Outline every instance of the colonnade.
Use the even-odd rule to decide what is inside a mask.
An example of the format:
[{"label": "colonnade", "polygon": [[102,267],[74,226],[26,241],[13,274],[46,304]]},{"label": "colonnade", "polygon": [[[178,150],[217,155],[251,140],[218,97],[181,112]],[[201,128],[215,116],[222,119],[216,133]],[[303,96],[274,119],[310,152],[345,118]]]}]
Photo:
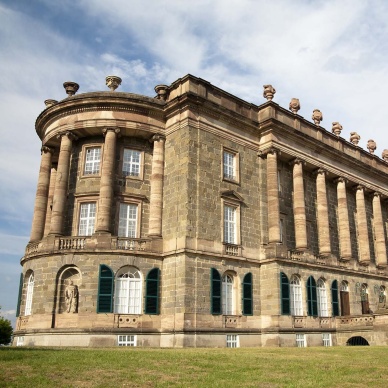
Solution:
[{"label": "colonnade", "polygon": [[[267,160],[267,187],[268,209],[268,243],[277,243],[281,242],[278,178],[278,150],[271,148],[266,152]],[[305,192],[303,176],[303,168],[304,162],[296,157],[291,163],[293,170],[293,208],[295,232],[295,249],[302,251],[308,249],[307,238],[307,224],[306,217]],[[326,257],[331,254],[329,215],[329,209],[327,197],[327,172],[321,168],[316,170],[316,188],[317,200],[316,207],[319,255]],[[338,225],[338,230],[340,250],[340,260],[349,261],[352,257],[351,239],[348,204],[345,178],[340,177],[334,180],[337,187]],[[365,198],[365,188],[359,185],[356,189],[356,220],[359,256],[358,260],[361,265],[368,265],[370,261],[370,249]],[[376,266],[387,267],[387,257],[385,235],[380,193],[374,193],[373,202],[373,210]]]},{"label": "colonnade", "polygon": [[[41,160],[35,202],[30,242],[40,241],[46,235],[60,236],[64,234],[64,221],[67,202],[71,155],[73,142],[78,139],[72,132],[66,131],[58,135],[60,142],[58,161],[57,165],[52,164],[52,156],[56,150],[43,146],[41,150]],[[116,144],[121,131],[117,128],[104,128],[103,133],[105,138],[103,150],[100,183],[100,188],[98,200],[98,213],[96,221],[96,233],[112,233],[111,227],[112,207],[114,199],[114,187]],[[152,172],[150,182],[151,189],[150,200],[150,210],[149,235],[156,236],[162,236],[162,214],[164,167],[164,150],[165,138],[161,135],[156,135],[150,140],[155,143],[152,161]]]}]

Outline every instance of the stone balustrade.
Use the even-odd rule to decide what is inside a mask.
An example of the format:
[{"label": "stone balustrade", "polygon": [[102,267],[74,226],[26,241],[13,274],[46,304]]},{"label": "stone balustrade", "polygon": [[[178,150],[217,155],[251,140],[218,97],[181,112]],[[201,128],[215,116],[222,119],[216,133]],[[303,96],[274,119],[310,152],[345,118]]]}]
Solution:
[{"label": "stone balustrade", "polygon": [[224,246],[224,253],[225,255],[236,256],[241,256],[241,246],[233,244],[229,244],[225,243]]}]

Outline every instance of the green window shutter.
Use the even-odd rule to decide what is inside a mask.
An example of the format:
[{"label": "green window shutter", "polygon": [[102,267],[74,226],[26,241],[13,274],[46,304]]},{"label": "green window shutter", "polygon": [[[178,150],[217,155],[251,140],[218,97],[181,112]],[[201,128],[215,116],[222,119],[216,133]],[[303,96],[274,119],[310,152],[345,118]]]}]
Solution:
[{"label": "green window shutter", "polygon": [[308,315],[311,316],[318,316],[317,295],[316,284],[315,279],[311,276],[310,276],[307,281],[307,293],[308,301],[307,299],[308,305]]},{"label": "green window shutter", "polygon": [[281,301],[281,314],[284,315],[290,315],[290,289],[288,277],[282,272],[280,274],[280,281]]},{"label": "green window shutter", "polygon": [[222,313],[221,298],[221,277],[219,273],[215,268],[211,268],[211,314],[218,315]]},{"label": "green window shutter", "polygon": [[19,317],[20,313],[20,307],[22,294],[23,284],[23,274],[20,274],[19,288],[17,304],[16,315],[16,317]]},{"label": "green window shutter", "polygon": [[114,275],[112,270],[107,266],[102,264],[100,265],[99,278],[98,294],[97,305],[97,313],[113,313],[113,297],[114,279]]},{"label": "green window shutter", "polygon": [[253,274],[249,273],[244,276],[243,281],[243,304],[242,302],[243,308],[243,315],[252,315],[253,313],[253,300],[252,279],[252,275]]},{"label": "green window shutter", "polygon": [[144,310],[146,314],[159,314],[159,282],[160,272],[159,268],[155,268],[150,270],[147,276],[146,281],[146,289],[145,306],[145,310]]},{"label": "green window shutter", "polygon": [[331,289],[332,303],[332,315],[335,316],[339,316],[339,307],[338,288],[338,284],[337,280],[334,280],[332,283]]}]

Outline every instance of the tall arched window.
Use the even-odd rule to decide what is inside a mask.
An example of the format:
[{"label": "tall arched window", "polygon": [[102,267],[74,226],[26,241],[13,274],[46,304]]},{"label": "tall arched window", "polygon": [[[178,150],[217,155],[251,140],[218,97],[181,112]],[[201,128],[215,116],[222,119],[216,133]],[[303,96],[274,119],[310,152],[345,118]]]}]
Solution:
[{"label": "tall arched window", "polygon": [[302,293],[300,281],[299,277],[295,275],[293,275],[290,280],[290,297],[291,311],[291,315],[298,316],[302,316],[303,314],[302,297]]},{"label": "tall arched window", "polygon": [[228,315],[229,315],[233,314],[234,308],[234,300],[233,280],[233,276],[229,274],[225,274],[222,278],[222,313]]},{"label": "tall arched window", "polygon": [[31,315],[32,311],[32,302],[34,286],[34,273],[31,273],[28,279],[27,285],[26,296],[25,315]]},{"label": "tall arched window", "polygon": [[284,315],[289,315],[290,313],[290,286],[289,281],[287,275],[282,272],[280,274],[280,284],[281,304],[281,314]]},{"label": "tall arched window", "polygon": [[363,283],[361,287],[361,300],[362,314],[368,314],[370,313],[369,304],[368,292],[368,288],[367,284]]},{"label": "tall arched window", "polygon": [[348,284],[345,280],[341,282],[340,291],[341,313],[342,316],[345,316],[350,315],[350,311],[349,294]]},{"label": "tall arched window", "polygon": [[317,282],[317,291],[318,311],[318,315],[322,317],[327,317],[328,315],[328,308],[327,297],[326,286],[324,281],[321,277]]},{"label": "tall arched window", "polygon": [[308,314],[310,316],[317,316],[318,314],[317,301],[317,296],[316,283],[314,277],[310,276],[307,281],[307,294]]},{"label": "tall arched window", "polygon": [[339,316],[340,314],[339,309],[338,290],[338,284],[337,280],[335,280],[332,282],[331,289],[332,307],[332,316]]},{"label": "tall arched window", "polygon": [[134,267],[124,267],[118,272],[116,276],[114,304],[114,312],[121,314],[141,314],[142,288],[142,280],[141,273]]}]

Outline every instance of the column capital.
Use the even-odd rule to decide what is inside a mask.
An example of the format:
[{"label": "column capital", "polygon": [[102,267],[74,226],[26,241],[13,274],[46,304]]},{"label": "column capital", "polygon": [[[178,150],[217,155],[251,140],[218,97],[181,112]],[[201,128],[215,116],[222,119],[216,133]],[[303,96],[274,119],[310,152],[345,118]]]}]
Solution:
[{"label": "column capital", "polygon": [[157,141],[165,141],[165,136],[161,134],[156,134],[152,136],[149,140],[149,142],[152,142],[150,143]]},{"label": "column capital", "polygon": [[344,183],[345,185],[349,182],[348,181],[346,178],[342,177],[338,177],[338,178],[333,179],[333,182],[336,184],[340,183]]},{"label": "column capital", "polygon": [[305,165],[306,165],[306,163],[303,159],[297,158],[294,159],[288,163],[292,166],[301,164],[302,166]]},{"label": "column capital", "polygon": [[319,168],[314,171],[315,175],[322,175],[326,176],[327,174],[327,170],[323,168]]},{"label": "column capital", "polygon": [[78,137],[73,133],[69,131],[63,131],[59,133],[58,132],[57,138],[59,139],[64,136],[67,136],[69,140],[73,141],[78,139]]},{"label": "column capital", "polygon": [[107,136],[106,135],[108,131],[113,131],[116,135],[120,136],[120,132],[121,132],[120,128],[114,127],[107,127],[102,130],[103,136]]},{"label": "column capital", "polygon": [[45,153],[49,153],[48,152],[52,154],[54,153],[54,149],[46,146],[42,146],[41,149],[41,154]]},{"label": "column capital", "polygon": [[379,192],[374,192],[373,194],[373,198],[374,197],[382,198],[381,197],[382,194]]},{"label": "column capital", "polygon": [[257,156],[263,158],[264,158],[269,154],[275,155],[274,154],[280,155],[281,153],[281,152],[278,148],[274,147],[271,147],[263,150],[259,150],[257,153]]},{"label": "column capital", "polygon": [[353,187],[355,188],[354,189],[357,191],[362,190],[364,193],[365,191],[365,187],[361,185],[357,185]]}]

